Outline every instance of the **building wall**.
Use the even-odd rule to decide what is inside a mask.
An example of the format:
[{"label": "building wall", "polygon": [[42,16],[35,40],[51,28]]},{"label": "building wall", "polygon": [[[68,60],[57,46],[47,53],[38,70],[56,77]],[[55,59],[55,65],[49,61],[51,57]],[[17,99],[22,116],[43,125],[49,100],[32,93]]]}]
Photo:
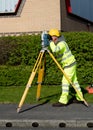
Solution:
[{"label": "building wall", "polygon": [[2,17],[1,15],[0,20],[0,34],[9,33],[11,34],[12,33],[30,32],[36,32],[44,30],[49,30],[51,28],[56,28],[60,29],[60,0],[54,0],[56,1],[52,0],[22,0],[25,1],[24,5],[21,12],[19,16],[6,16]]},{"label": "building wall", "polygon": [[73,15],[68,14],[66,8],[66,4],[65,0],[22,0],[22,2],[21,7],[20,7],[18,12],[17,15],[13,16],[0,16],[0,35],[6,34],[7,35],[25,33],[32,33],[39,32],[44,30],[48,30],[52,28],[56,28],[63,31],[93,31],[93,24],[88,22]]}]

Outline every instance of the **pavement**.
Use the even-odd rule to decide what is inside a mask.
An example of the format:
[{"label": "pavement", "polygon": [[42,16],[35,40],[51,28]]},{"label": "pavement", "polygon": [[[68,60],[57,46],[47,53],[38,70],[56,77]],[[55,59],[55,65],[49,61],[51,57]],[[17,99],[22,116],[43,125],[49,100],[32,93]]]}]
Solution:
[{"label": "pavement", "polygon": [[40,104],[23,104],[23,105],[19,113],[17,113],[17,110],[18,104],[0,104],[0,127],[93,127],[93,104],[89,104],[89,105],[87,108],[85,105],[81,104],[76,104],[74,103],[64,107],[52,107],[52,104],[47,103],[44,103]]}]

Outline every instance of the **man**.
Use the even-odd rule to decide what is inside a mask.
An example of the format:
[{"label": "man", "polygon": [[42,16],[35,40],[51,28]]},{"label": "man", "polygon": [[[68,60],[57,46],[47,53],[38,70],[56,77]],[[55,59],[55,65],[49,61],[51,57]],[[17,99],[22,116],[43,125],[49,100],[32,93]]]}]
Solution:
[{"label": "man", "polygon": [[[61,35],[59,31],[56,29],[51,29],[48,34],[51,36],[50,47],[53,53],[56,53],[56,57],[59,63],[62,64],[62,68],[64,68],[64,71],[72,82],[76,87],[76,88],[80,93],[83,98],[83,95],[79,84],[77,80],[76,71],[76,60],[74,56],[72,54],[67,44],[64,39]],[[53,104],[54,107],[60,107],[65,106],[67,105],[69,101],[68,102],[69,88],[70,84],[67,80],[63,74],[62,83],[62,93],[58,102]],[[83,102],[80,98],[78,94],[77,93],[75,94],[76,100],[74,100],[78,103],[83,103]]]}]

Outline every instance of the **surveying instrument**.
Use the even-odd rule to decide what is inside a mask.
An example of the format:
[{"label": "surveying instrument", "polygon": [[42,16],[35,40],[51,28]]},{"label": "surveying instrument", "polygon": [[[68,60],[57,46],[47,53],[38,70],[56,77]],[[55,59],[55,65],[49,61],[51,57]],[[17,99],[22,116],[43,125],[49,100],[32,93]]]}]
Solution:
[{"label": "surveying instrument", "polygon": [[40,96],[41,86],[44,74],[45,60],[45,53],[48,52],[48,53],[53,60],[61,71],[67,80],[69,82],[76,92],[80,97],[83,102],[84,100],[85,105],[88,106],[88,104],[82,96],[80,92],[78,91],[76,87],[69,78],[64,71],[61,66],[53,55],[50,51],[47,46],[49,45],[50,38],[49,33],[48,35],[46,31],[43,31],[41,35],[42,45],[41,43],[42,47],[42,48],[39,54],[35,64],[33,68],[32,72],[30,76],[27,84],[21,99],[17,109],[18,114],[19,113],[22,106],[29,90],[29,88],[30,88],[36,74],[37,70],[39,70],[38,73],[38,81],[37,92],[36,99],[39,100]]}]

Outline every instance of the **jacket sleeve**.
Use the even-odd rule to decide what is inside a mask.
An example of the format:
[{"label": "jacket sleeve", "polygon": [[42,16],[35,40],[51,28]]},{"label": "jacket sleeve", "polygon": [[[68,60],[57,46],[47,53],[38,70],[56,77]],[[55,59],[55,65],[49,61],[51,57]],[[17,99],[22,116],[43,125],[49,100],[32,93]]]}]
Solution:
[{"label": "jacket sleeve", "polygon": [[64,54],[65,47],[63,42],[59,42],[56,46],[55,44],[52,40],[50,43],[50,47],[53,53],[54,52],[59,52],[61,50]]}]

